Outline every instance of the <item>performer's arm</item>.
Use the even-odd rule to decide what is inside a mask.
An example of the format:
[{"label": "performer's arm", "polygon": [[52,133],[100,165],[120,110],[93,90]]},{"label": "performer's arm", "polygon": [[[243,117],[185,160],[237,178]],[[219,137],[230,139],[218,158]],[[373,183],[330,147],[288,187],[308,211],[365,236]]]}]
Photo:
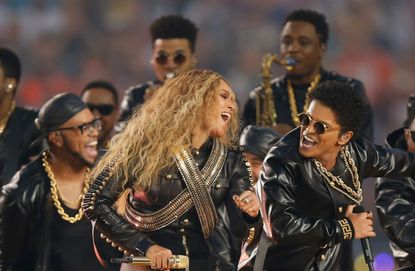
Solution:
[{"label": "performer's arm", "polygon": [[[244,158],[241,149],[233,152],[228,155],[234,155],[237,157],[234,164],[230,165],[229,172],[231,172],[229,181],[230,187],[226,204],[230,222],[231,229],[233,233],[237,238],[241,238],[245,237],[250,227],[254,226],[260,221],[259,210],[253,213],[256,203],[258,210],[258,202],[252,186],[252,180],[246,158]],[[252,206],[247,213],[242,210],[246,210],[243,198],[249,198],[249,206]],[[234,197],[237,196],[243,200],[237,200],[235,203]]]},{"label": "performer's arm", "polygon": [[368,177],[391,177],[404,176],[409,177],[415,175],[415,154],[404,151],[400,149],[389,148],[377,145],[373,145],[363,138],[359,138],[356,143],[351,143],[350,145],[353,159],[358,167],[361,180]]},{"label": "performer's arm", "polygon": [[15,196],[4,191],[1,192],[0,199],[0,270],[16,270],[13,268],[23,267],[25,259],[25,253],[31,253],[27,241],[29,240],[28,235],[30,231],[30,226],[33,226],[29,219],[29,216],[33,215],[33,211],[23,204],[19,204]]},{"label": "performer's arm", "polygon": [[84,214],[91,220],[96,222],[96,225],[99,231],[103,233],[108,242],[111,242],[113,246],[117,246],[121,249],[126,250],[131,253],[144,255],[150,246],[156,244],[144,233],[139,231],[119,215],[113,207],[114,202],[117,200],[121,192],[113,188],[116,182],[116,181],[112,175],[109,179],[108,176],[110,169],[106,168],[91,184],[89,189],[84,198],[83,203]]},{"label": "performer's arm", "polygon": [[388,179],[384,178],[377,181],[376,192],[377,196],[376,201],[376,205],[381,224],[390,239],[400,248],[410,254],[412,261],[415,261],[415,200],[414,196],[415,190],[415,183],[414,179],[410,178]]}]

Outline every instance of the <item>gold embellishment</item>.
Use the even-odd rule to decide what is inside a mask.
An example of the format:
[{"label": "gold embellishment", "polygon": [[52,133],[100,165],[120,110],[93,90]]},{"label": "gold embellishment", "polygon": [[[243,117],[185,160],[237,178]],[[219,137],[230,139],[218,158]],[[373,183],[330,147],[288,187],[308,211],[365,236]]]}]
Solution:
[{"label": "gold embellishment", "polygon": [[[294,124],[299,127],[298,110],[295,95],[293,86],[292,85],[291,80],[287,80],[287,87],[289,99],[291,114],[292,119]],[[305,112],[308,108],[310,101],[310,96],[311,92],[315,89],[319,82],[321,78],[321,76],[319,72],[313,79],[310,85],[307,89],[303,108],[303,112]]]},{"label": "gold embellishment", "polygon": [[0,120],[0,136],[2,135],[5,130],[7,123],[11,115],[15,108],[16,104],[16,103],[13,99],[11,106],[9,110],[6,114],[4,118]]},{"label": "gold embellishment", "polygon": [[358,174],[357,169],[349,151],[348,151],[346,146],[341,149],[340,156],[342,157],[347,169],[350,174],[352,178],[352,182],[355,190],[345,184],[345,183],[339,176],[335,176],[325,168],[320,162],[313,158],[313,160],[319,172],[322,176],[325,181],[334,189],[341,193],[359,205],[363,199],[362,192],[360,185],[359,175]]},{"label": "gold embellishment", "polygon": [[[80,205],[78,212],[74,217],[70,217],[65,211],[62,206],[60,202],[58,194],[58,190],[56,180],[48,160],[48,155],[46,151],[42,154],[42,158],[43,166],[50,180],[50,182],[51,188],[50,186],[51,195],[53,203],[56,208],[58,213],[61,217],[63,220],[67,221],[72,224],[82,219],[83,211],[82,213],[82,208]],[[80,197],[82,198],[82,197],[87,191],[89,187],[89,183],[85,180],[83,191]],[[88,175],[89,171],[88,167],[86,175]]]},{"label": "gold embellishment", "polygon": [[[208,202],[205,202],[206,198],[201,195],[202,191],[197,190],[196,192],[190,191],[189,186],[178,195],[165,206],[157,211],[149,214],[138,212],[128,201],[124,218],[138,229],[145,232],[154,231],[166,227],[178,218],[196,204],[193,201],[193,194],[196,193],[198,198],[202,200],[202,205],[206,210],[208,206]],[[209,191],[209,189],[215,182],[220,173],[226,158],[226,148],[218,140],[214,140],[214,144],[210,155],[205,165],[200,172],[195,165],[189,169],[184,169],[180,172],[188,177],[184,177],[187,186],[186,178],[190,177],[189,182],[194,182],[197,180],[205,186],[204,190]],[[201,222],[202,228],[205,235],[209,233],[211,226],[215,224],[214,221],[210,221],[210,216],[200,215],[198,211],[199,219]],[[174,157],[181,160],[176,162],[179,169],[183,166],[187,167],[188,163],[192,163],[193,159],[187,151],[187,154],[179,158]],[[199,176],[195,177],[194,175],[197,170]]]},{"label": "gold embellishment", "polygon": [[344,239],[347,240],[351,240],[353,236],[353,232],[351,227],[347,219],[338,220],[341,227],[343,234]]},{"label": "gold embellishment", "polygon": [[[251,171],[250,165],[246,156],[246,154],[242,146],[240,146],[240,149],[243,161],[245,162],[245,165],[247,169],[248,173],[248,175],[250,186],[249,190],[254,191],[254,182],[252,174],[252,169]],[[249,164],[246,164],[247,163]]]},{"label": "gold embellishment", "polygon": [[[209,184],[209,179],[205,179],[201,174],[193,158],[188,151],[184,150],[179,155],[175,155],[176,164],[181,174],[189,192],[193,203],[196,209],[202,228],[205,238],[206,238],[216,225],[218,219],[215,206],[214,204],[208,188]],[[212,178],[216,179],[218,175],[217,169],[212,169]]]},{"label": "gold embellishment", "polygon": [[249,244],[253,241],[253,240],[255,236],[255,228],[253,227],[249,229],[248,238],[247,236],[246,243]]}]

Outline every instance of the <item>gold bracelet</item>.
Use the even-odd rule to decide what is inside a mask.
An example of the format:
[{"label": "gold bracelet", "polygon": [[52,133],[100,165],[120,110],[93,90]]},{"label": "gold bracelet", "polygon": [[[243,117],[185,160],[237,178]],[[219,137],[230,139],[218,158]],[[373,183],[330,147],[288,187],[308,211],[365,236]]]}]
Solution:
[{"label": "gold bracelet", "polygon": [[343,234],[344,241],[345,240],[349,240],[353,239],[353,230],[348,220],[349,219],[344,218],[344,219],[338,221],[341,227]]}]

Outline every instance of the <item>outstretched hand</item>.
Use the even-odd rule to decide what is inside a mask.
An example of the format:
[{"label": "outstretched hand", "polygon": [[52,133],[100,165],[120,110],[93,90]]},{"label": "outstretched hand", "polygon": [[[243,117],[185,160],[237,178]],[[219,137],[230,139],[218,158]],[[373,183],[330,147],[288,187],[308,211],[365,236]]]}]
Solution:
[{"label": "outstretched hand", "polygon": [[257,217],[259,213],[259,210],[260,206],[257,197],[255,193],[249,190],[246,191],[245,191],[239,196],[235,195],[234,194],[233,199],[237,207],[242,211],[246,213],[250,216],[253,217]]}]

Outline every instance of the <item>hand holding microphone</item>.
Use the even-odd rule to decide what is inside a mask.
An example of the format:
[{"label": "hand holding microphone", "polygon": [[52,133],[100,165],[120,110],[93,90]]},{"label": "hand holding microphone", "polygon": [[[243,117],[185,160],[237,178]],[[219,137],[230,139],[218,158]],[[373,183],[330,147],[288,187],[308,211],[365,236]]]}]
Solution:
[{"label": "hand holding microphone", "polygon": [[[111,261],[113,263],[124,263],[137,265],[150,267],[152,268],[156,268],[156,267],[152,265],[150,259],[144,256],[126,256],[122,258],[112,258]],[[187,256],[181,255],[172,255],[168,260],[171,269],[184,269],[188,268],[189,264],[189,260]]]},{"label": "hand holding microphone", "polygon": [[364,211],[363,207],[359,205],[349,205],[347,207],[345,216],[349,218],[352,222],[355,233],[355,239],[361,239],[362,248],[365,259],[365,261],[368,265],[370,271],[374,270],[373,269],[373,265],[374,259],[372,250],[368,236],[369,237],[375,237],[376,235],[373,228],[373,213],[369,211]]},{"label": "hand holding microphone", "polygon": [[170,249],[154,244],[147,249],[146,256],[127,256],[123,258],[115,258],[111,259],[111,262],[116,263],[124,263],[137,265],[145,267],[145,266],[150,267],[142,270],[161,270],[180,269],[184,269],[188,268],[189,264],[189,260],[187,256],[179,255],[173,255]]}]

